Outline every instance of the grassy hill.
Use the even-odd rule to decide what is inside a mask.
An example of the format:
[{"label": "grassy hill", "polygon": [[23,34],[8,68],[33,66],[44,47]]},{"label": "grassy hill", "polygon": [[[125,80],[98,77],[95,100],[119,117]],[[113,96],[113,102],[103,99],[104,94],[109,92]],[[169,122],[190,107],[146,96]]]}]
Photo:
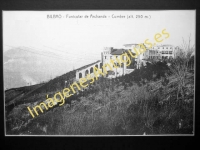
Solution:
[{"label": "grassy hill", "polygon": [[17,97],[21,95],[25,95],[30,92],[40,87],[46,83],[42,83],[40,84],[39,84],[28,86],[16,88],[8,89],[10,90],[5,90],[5,96],[6,104],[7,104],[11,101]]},{"label": "grassy hill", "polygon": [[[27,109],[27,106],[31,106],[46,99],[46,94],[52,94],[51,96],[58,91],[63,89],[65,80],[72,80],[75,75],[75,70],[54,79],[43,85],[29,92],[17,100],[15,106],[6,117],[6,124],[7,134],[25,135],[29,134],[36,135],[107,135],[126,134],[130,135],[137,134],[189,134],[193,133],[194,78],[194,72],[186,69],[184,76],[180,78],[173,70],[173,67],[168,67],[167,62],[155,62],[148,65],[127,75],[113,79],[101,78],[93,83],[89,88],[72,96],[66,100],[71,101],[71,105],[66,104],[62,106],[55,107],[32,119]],[[178,65],[172,62],[172,66]],[[182,80],[184,80],[184,85],[182,84]]]}]

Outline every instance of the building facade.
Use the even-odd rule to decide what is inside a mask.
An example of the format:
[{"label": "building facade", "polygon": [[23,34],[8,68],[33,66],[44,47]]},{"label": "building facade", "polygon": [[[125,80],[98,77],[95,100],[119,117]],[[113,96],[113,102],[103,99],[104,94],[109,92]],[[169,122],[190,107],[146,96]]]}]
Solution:
[{"label": "building facade", "polygon": [[[155,46],[149,49],[147,47],[145,44],[125,44],[123,48],[121,49],[115,49],[112,47],[106,47],[104,48],[102,53],[101,54],[101,60],[98,61],[80,68],[76,70],[76,80],[85,77],[89,74],[94,77],[94,72],[93,68],[94,66],[99,69],[103,72],[105,72],[104,67],[106,68],[107,74],[106,76],[109,78],[113,78],[127,74],[131,73],[135,68],[139,69],[143,66],[145,66],[148,61],[152,59],[167,59],[176,58],[178,53],[181,49],[179,47],[175,47],[171,45],[165,45]],[[125,63],[121,62],[121,55],[127,53],[129,58],[123,55],[123,60],[126,61],[127,59],[131,59],[131,63],[132,64],[127,67]],[[136,53],[137,57],[133,59],[130,55],[130,51],[134,56]],[[111,65],[112,69],[109,68],[111,67],[106,66],[107,64]]]},{"label": "building facade", "polygon": [[[147,61],[151,60],[152,59],[156,60],[167,59],[172,59],[176,58],[181,49],[178,46],[176,47],[172,45],[163,45],[155,46],[151,48],[147,48],[148,46],[144,44],[126,44],[125,43],[124,48],[131,50],[134,54],[135,53],[139,54],[136,59],[137,65],[137,69],[140,69],[141,66],[145,66]],[[144,47],[147,50],[145,51],[144,52]]]},{"label": "building facade", "polygon": [[[120,56],[126,52],[128,55],[127,50],[128,49],[115,49],[112,47],[105,47],[103,50],[102,55],[101,53],[102,57],[102,62],[103,66],[106,66],[106,64],[113,65],[110,67],[114,68],[112,70],[108,67],[106,67],[106,69],[108,72],[107,77],[109,78],[113,78],[127,74],[132,72],[135,69],[128,68],[125,63],[124,64],[121,60],[121,57],[122,57],[123,61],[127,61],[128,58],[126,56],[122,56],[124,57]],[[113,60],[113,64],[112,62]]]},{"label": "building facade", "polygon": [[[146,46],[147,45],[141,44],[125,44],[124,47],[125,48],[129,50],[133,53],[137,55],[136,59],[135,57],[136,63],[137,64],[136,67],[138,70],[142,65],[146,65],[146,59],[148,59],[149,55],[148,55],[149,53],[147,52],[148,50]],[[146,52],[145,50],[146,48]]]},{"label": "building facade", "polygon": [[174,58],[172,59],[176,58],[177,54],[177,53],[180,49],[177,45],[177,47],[170,45],[162,45],[158,46],[155,46],[150,49],[147,52],[146,50],[147,56],[150,59],[170,59]]},{"label": "building facade", "polygon": [[83,67],[81,67],[77,69],[76,70],[76,78],[75,78],[77,82],[80,78],[86,78],[89,73],[91,77],[94,77],[95,76],[94,73],[93,67],[97,67],[95,68],[100,69],[102,66],[102,64],[100,60],[99,60],[95,62],[90,64]]}]

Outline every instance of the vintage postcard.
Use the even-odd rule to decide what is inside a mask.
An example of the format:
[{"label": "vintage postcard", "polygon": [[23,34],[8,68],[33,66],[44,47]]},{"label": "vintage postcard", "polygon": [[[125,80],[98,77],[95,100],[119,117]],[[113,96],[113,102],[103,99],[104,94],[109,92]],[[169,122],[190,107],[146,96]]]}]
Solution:
[{"label": "vintage postcard", "polygon": [[195,85],[196,17],[196,10],[112,10],[87,11],[83,10],[69,11],[3,11],[3,56],[4,102],[5,110],[4,114],[5,132],[6,136],[85,136],[152,136],[195,135],[195,130],[194,124],[195,120]]}]

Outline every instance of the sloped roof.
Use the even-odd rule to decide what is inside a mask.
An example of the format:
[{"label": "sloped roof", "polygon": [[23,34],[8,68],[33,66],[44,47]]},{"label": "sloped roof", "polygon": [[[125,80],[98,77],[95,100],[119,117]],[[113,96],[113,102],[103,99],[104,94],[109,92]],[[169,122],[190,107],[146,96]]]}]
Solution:
[{"label": "sloped roof", "polygon": [[112,50],[111,55],[120,55],[122,54],[127,50],[123,49],[113,49],[113,52]]},{"label": "sloped roof", "polygon": [[95,64],[100,62],[100,60],[99,60],[95,62],[84,66],[77,69],[75,70],[78,71],[84,69]]},{"label": "sloped roof", "polygon": [[167,44],[163,45],[158,45],[153,47],[164,47],[168,46],[173,47],[173,45]]},{"label": "sloped roof", "polygon": [[139,45],[137,44],[124,44],[124,46],[128,46],[135,45]]},{"label": "sloped roof", "polygon": [[174,46],[170,44],[166,44],[164,45],[160,45],[163,46]]},{"label": "sloped roof", "polygon": [[126,49],[113,49],[113,52],[112,50],[111,55],[122,55],[123,53],[127,53],[129,56],[129,52],[133,53],[132,54],[132,55],[136,55],[137,54],[131,51],[127,52],[129,51]]}]

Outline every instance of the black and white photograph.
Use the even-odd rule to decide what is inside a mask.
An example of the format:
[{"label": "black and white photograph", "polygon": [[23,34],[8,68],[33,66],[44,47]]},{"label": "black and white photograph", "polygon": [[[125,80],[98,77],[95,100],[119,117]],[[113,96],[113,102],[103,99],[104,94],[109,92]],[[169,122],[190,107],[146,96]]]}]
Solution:
[{"label": "black and white photograph", "polygon": [[41,11],[21,10],[2,10],[3,53],[4,120],[5,128],[5,136],[175,136],[195,136],[195,85],[196,51],[196,10],[48,10]]}]

